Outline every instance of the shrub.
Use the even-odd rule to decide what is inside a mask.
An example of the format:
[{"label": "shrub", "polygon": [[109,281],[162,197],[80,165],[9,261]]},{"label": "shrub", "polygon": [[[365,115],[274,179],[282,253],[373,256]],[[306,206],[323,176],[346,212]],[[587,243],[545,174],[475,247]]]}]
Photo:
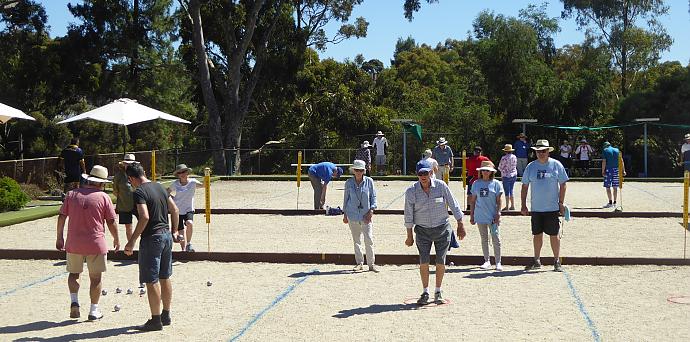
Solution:
[{"label": "shrub", "polygon": [[21,189],[18,183],[14,180],[8,177],[0,178],[0,212],[3,212],[13,210],[18,210],[30,201],[30,199]]}]

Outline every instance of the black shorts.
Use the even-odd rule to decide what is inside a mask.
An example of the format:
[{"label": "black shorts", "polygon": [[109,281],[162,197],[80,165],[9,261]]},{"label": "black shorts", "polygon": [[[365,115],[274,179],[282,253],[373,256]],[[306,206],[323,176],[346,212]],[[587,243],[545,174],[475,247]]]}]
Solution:
[{"label": "black shorts", "polygon": [[531,212],[531,219],[532,235],[538,235],[544,233],[548,235],[553,236],[558,235],[560,227],[559,216],[558,210],[553,212]]},{"label": "black shorts", "polygon": [[192,221],[193,223],[193,218],[194,212],[191,211],[180,215],[179,214],[178,230],[184,230],[185,228],[185,223],[188,221]]},{"label": "black shorts", "polygon": [[132,211],[127,211],[129,212],[118,212],[119,222],[119,224],[132,224],[133,222],[133,215]]}]

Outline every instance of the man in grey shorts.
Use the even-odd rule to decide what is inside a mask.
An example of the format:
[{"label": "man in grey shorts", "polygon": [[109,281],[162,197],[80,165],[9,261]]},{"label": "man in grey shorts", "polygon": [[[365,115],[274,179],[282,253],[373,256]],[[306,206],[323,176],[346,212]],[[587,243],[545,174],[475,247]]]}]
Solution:
[{"label": "man in grey shorts", "polygon": [[413,235],[413,228],[416,236],[416,243],[420,256],[420,272],[423,288],[423,292],[416,304],[423,305],[429,303],[429,274],[430,254],[432,242],[436,251],[436,284],[434,302],[438,304],[444,303],[441,288],[445,267],[446,254],[450,243],[453,232],[448,216],[447,207],[451,209],[458,225],[457,230],[458,235],[462,240],[466,234],[462,221],[463,213],[447,185],[441,179],[434,179],[429,176],[433,165],[427,160],[422,160],[417,163],[416,170],[418,177],[418,181],[408,188],[405,193],[404,222],[407,232],[407,238],[405,242],[406,246],[412,246],[415,242]]}]

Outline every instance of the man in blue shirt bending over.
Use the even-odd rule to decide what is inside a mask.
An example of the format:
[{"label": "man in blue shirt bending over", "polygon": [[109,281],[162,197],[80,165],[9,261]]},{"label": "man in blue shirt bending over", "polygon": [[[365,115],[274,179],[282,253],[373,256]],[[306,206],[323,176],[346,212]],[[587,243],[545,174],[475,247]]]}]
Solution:
[{"label": "man in blue shirt bending over", "polygon": [[563,165],[557,160],[549,157],[549,153],[555,149],[549,145],[548,140],[538,140],[532,149],[536,151],[537,159],[528,164],[522,178],[521,200],[522,204],[521,211],[522,215],[528,215],[527,200],[527,193],[531,184],[531,224],[533,237],[534,259],[524,270],[529,270],[541,268],[540,256],[544,233],[550,236],[550,242],[554,257],[554,271],[561,272],[562,268],[559,259],[560,248],[559,225],[559,214],[564,214],[564,199],[566,191],[566,183],[569,179]]},{"label": "man in blue shirt bending over", "polygon": [[[603,145],[604,148],[602,152],[603,156],[602,163],[602,177],[604,177],[604,186],[606,190],[608,198],[608,204],[605,205],[604,208],[616,207],[617,193],[618,187],[620,186],[619,177],[619,164],[618,166],[620,150],[614,147],[607,141]],[[623,169],[623,175],[626,175],[624,164],[621,158],[621,165]],[[613,187],[613,197],[612,194],[611,187]]]},{"label": "man in blue shirt bending over", "polygon": [[325,203],[326,192],[328,183],[334,178],[339,178],[343,173],[343,169],[330,162],[320,162],[322,163],[315,164],[309,167],[308,172],[311,184],[314,190],[314,209],[322,209]]}]

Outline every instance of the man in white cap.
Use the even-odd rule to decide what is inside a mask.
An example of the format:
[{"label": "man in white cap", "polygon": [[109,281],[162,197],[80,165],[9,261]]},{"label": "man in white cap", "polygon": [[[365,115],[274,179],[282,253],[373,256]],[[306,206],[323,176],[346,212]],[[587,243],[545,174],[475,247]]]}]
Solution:
[{"label": "man in white cap", "polygon": [[541,269],[540,254],[543,243],[543,234],[545,233],[550,236],[550,242],[554,257],[554,271],[561,272],[562,268],[559,259],[560,254],[559,215],[564,213],[564,200],[566,192],[566,183],[569,179],[563,165],[557,160],[549,157],[549,153],[555,149],[549,145],[548,140],[537,140],[535,145],[531,147],[536,153],[537,159],[528,164],[524,171],[522,179],[521,204],[522,202],[521,213],[525,216],[529,214],[527,206],[527,194],[531,185],[531,223],[533,238],[534,258],[525,270]]},{"label": "man in white cap", "polygon": [[[71,302],[70,311],[70,318],[80,318],[80,310],[78,292],[80,287],[79,280],[85,261],[89,270],[90,286],[90,298],[91,306],[88,316],[88,320],[96,320],[104,317],[98,307],[101,292],[102,273],[106,271],[106,263],[108,248],[105,239],[105,231],[103,223],[106,222],[113,239],[113,244],[115,251],[119,250],[120,245],[117,227],[115,223],[115,212],[111,199],[103,190],[104,184],[109,182],[107,168],[96,164],[89,174],[81,175],[85,182],[84,186],[68,192],[60,209],[57,224],[56,250],[66,250],[67,272],[69,272],[68,281]],[[63,236],[66,221],[68,221],[68,229],[66,243]]]},{"label": "man in white cap", "polygon": [[680,162],[682,163],[684,172],[685,171],[690,171],[690,133],[684,135],[684,143],[681,148],[680,158]]},{"label": "man in white cap", "polygon": [[445,174],[450,173],[453,169],[453,152],[451,148],[447,145],[447,141],[444,137],[440,137],[437,142],[437,146],[432,151],[434,157],[438,163],[438,173],[437,175],[438,179],[443,180],[445,179]]},{"label": "man in white cap", "polygon": [[118,215],[118,223],[125,225],[127,239],[131,238],[133,231],[132,223],[133,221],[133,211],[134,207],[133,200],[133,188],[129,182],[125,172],[127,167],[131,164],[136,162],[134,154],[125,154],[123,161],[119,162],[117,166],[116,172],[113,178],[113,193],[116,197],[117,200],[115,210]]},{"label": "man in white cap", "polygon": [[374,140],[373,141],[373,146],[376,150],[376,155],[375,160],[376,158],[377,175],[385,175],[386,167],[386,149],[390,146],[382,131],[378,131]]}]

